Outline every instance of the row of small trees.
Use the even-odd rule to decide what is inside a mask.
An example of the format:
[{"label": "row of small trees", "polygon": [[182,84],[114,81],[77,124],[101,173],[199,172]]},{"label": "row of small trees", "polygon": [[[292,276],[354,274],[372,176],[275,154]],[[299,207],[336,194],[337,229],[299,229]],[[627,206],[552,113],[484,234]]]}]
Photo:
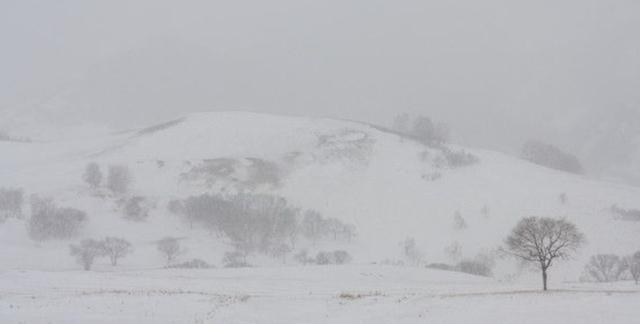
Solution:
[{"label": "row of small trees", "polygon": [[96,258],[105,257],[109,258],[112,266],[117,266],[118,260],[126,256],[133,251],[132,244],[124,239],[113,237],[108,237],[103,240],[86,239],[81,241],[79,244],[70,245],[70,254],[75,257],[78,263],[81,264],[86,271],[90,270]]},{"label": "row of small trees", "polygon": [[621,257],[614,254],[601,254],[595,255],[590,258],[589,262],[585,267],[586,280],[601,282],[610,282],[617,281],[628,275],[638,284],[640,280],[640,250],[634,254],[626,257]]},{"label": "row of small trees", "polygon": [[[133,247],[131,243],[123,238],[108,237],[102,240],[88,239],[83,240],[78,244],[74,244],[70,245],[70,254],[75,257],[77,262],[83,266],[84,270],[89,271],[97,258],[105,257],[109,258],[111,265],[118,266],[118,260],[127,256],[133,251]],[[170,237],[165,237],[157,242],[157,250],[166,258],[168,266],[174,262],[177,257],[185,252],[176,238]]]},{"label": "row of small trees", "polygon": [[532,140],[527,142],[523,145],[521,154],[523,158],[533,163],[557,170],[579,174],[584,172],[583,166],[579,160],[575,155],[565,152],[558,148],[550,144]]},{"label": "row of small trees", "polygon": [[412,117],[408,114],[404,113],[396,116],[393,121],[392,128],[397,132],[409,136],[429,145],[436,145],[443,144],[448,141],[449,135],[449,129],[446,124],[433,122],[429,117],[421,116]]}]

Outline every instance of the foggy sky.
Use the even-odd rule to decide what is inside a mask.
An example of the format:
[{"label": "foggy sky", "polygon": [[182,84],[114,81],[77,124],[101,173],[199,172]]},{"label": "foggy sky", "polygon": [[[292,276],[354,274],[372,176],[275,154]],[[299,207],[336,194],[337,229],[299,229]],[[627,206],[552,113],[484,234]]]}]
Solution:
[{"label": "foggy sky", "polygon": [[430,1],[333,0],[219,1],[52,1],[0,0],[0,109],[12,111],[42,110],[61,120],[104,122],[119,128],[144,126],[193,111],[216,110],[238,110],[345,118],[385,124],[398,112],[421,113],[451,124],[457,142],[509,151],[529,137],[549,139],[566,146],[576,145],[574,140],[560,138],[585,116],[614,109],[638,109],[640,102],[640,2],[633,0],[510,1],[506,0]]}]

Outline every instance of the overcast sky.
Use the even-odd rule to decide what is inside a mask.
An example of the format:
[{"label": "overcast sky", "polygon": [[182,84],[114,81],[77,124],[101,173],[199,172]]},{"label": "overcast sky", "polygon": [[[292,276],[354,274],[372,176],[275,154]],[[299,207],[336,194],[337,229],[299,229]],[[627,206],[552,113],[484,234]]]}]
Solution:
[{"label": "overcast sky", "polygon": [[172,1],[151,0],[137,1],[54,1],[0,0],[0,108],[11,110],[43,109],[68,119],[89,119],[121,127],[143,126],[193,111],[212,110],[241,110],[356,119],[385,124],[400,111],[425,114],[450,123],[458,142],[508,150],[530,137],[554,137],[558,128],[569,128],[584,115],[620,108],[637,109],[640,103],[640,0],[611,0],[517,1],[507,0],[389,1],[374,0]]}]

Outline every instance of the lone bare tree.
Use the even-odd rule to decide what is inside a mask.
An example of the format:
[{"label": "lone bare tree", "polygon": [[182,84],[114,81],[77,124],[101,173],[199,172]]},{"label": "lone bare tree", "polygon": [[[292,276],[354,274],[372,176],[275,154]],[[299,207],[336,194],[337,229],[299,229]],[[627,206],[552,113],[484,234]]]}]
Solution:
[{"label": "lone bare tree", "polygon": [[111,237],[107,237],[103,242],[103,247],[106,255],[109,256],[112,266],[117,266],[118,259],[123,258],[132,251],[132,247],[131,243],[125,240],[126,239]]},{"label": "lone bare tree", "polygon": [[82,265],[85,271],[90,271],[95,259],[95,258],[105,256],[105,251],[104,246],[102,242],[91,239],[85,239],[77,245],[70,245],[70,254],[75,257],[78,263]]},{"label": "lone bare tree", "polygon": [[585,241],[584,236],[577,228],[574,224],[562,219],[545,218],[535,217],[529,217],[521,220],[512,231],[505,241],[506,245],[504,252],[523,261],[538,263],[542,272],[543,290],[547,291],[547,271],[554,261],[558,259],[560,260],[569,258]]},{"label": "lone bare tree", "polygon": [[115,194],[123,194],[128,191],[132,181],[132,176],[130,171],[128,167],[123,165],[112,165],[108,167],[107,182],[106,186],[110,190]]},{"label": "lone bare tree", "polygon": [[171,264],[175,259],[178,256],[184,252],[179,243],[178,239],[170,237],[166,237],[157,242],[157,248],[160,252],[166,256],[167,260],[167,264]]}]

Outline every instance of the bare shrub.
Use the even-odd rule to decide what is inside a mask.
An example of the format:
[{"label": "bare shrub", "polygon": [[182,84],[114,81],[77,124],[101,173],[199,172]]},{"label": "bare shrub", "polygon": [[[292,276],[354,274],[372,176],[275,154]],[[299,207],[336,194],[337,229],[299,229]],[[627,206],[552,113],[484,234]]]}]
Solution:
[{"label": "bare shrub", "polygon": [[309,256],[308,251],[306,250],[302,250],[300,251],[294,255],[294,260],[304,265],[312,264],[315,263],[315,259]]},{"label": "bare shrub", "polygon": [[352,258],[350,254],[347,252],[343,250],[335,250],[337,251],[333,251],[333,260],[335,264],[340,265],[345,264],[351,262]]},{"label": "bare shrub", "polygon": [[316,264],[321,265],[328,265],[332,263],[332,257],[331,253],[327,252],[319,252],[316,256],[315,260]]},{"label": "bare shrub", "polygon": [[611,206],[611,211],[614,215],[616,219],[624,221],[640,221],[640,210],[636,209],[629,209],[621,208],[616,205]]},{"label": "bare shrub", "polygon": [[192,260],[177,264],[171,265],[169,265],[165,268],[176,269],[207,269],[214,268],[214,266],[210,265],[206,262],[200,259],[192,259]]},{"label": "bare shrub", "polygon": [[458,241],[454,242],[450,245],[445,248],[445,253],[451,260],[455,262],[459,261],[462,257],[462,247]]},{"label": "bare shrub", "polygon": [[462,230],[467,228],[468,227],[466,221],[462,216],[462,214],[458,211],[456,211],[453,218],[453,228],[456,230]]},{"label": "bare shrub", "polygon": [[481,209],[481,213],[484,218],[487,219],[490,217],[491,213],[491,211],[488,205],[486,205]]},{"label": "bare shrub", "polygon": [[566,193],[561,193],[558,197],[559,202],[563,205],[567,204],[568,201],[568,197]]},{"label": "bare shrub", "polygon": [[492,269],[489,265],[478,260],[464,260],[455,265],[455,270],[461,272],[469,274],[488,277],[492,277]]},{"label": "bare shrub", "polygon": [[413,136],[420,141],[426,144],[433,145],[437,145],[442,144],[447,142],[449,135],[449,130],[447,126],[443,123],[437,124],[433,122],[429,117],[419,116],[414,119],[411,131],[409,135]]},{"label": "bare shrub", "polygon": [[426,268],[439,270],[448,271],[456,271],[456,267],[448,264],[442,263],[431,263],[426,266]]},{"label": "bare shrub", "polygon": [[318,212],[313,210],[309,210],[305,212],[304,217],[301,224],[303,235],[314,242],[321,238],[324,234],[325,227],[324,226],[324,221],[321,214]]},{"label": "bare shrub", "polygon": [[476,156],[463,150],[455,151],[448,148],[444,148],[441,150],[444,157],[444,161],[445,165],[451,168],[459,168],[468,166],[473,165],[479,162],[479,158]]},{"label": "bare shrub", "polygon": [[292,250],[290,246],[286,244],[283,243],[274,247],[271,252],[272,256],[276,258],[281,258],[283,264],[286,264],[286,257],[290,252],[291,254]]},{"label": "bare shrub", "polygon": [[171,200],[168,204],[167,206],[167,210],[173,214],[176,215],[184,215],[186,212],[186,210],[184,202],[180,200]]},{"label": "bare shrub", "polygon": [[241,251],[235,251],[231,252],[226,252],[222,261],[224,265],[225,268],[239,268],[250,267],[252,266],[248,263],[246,259],[247,255]]},{"label": "bare shrub", "polygon": [[410,132],[410,126],[411,118],[407,113],[403,113],[395,116],[392,125],[392,129],[397,132],[404,134],[406,134]]}]

